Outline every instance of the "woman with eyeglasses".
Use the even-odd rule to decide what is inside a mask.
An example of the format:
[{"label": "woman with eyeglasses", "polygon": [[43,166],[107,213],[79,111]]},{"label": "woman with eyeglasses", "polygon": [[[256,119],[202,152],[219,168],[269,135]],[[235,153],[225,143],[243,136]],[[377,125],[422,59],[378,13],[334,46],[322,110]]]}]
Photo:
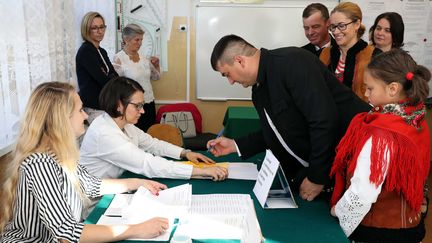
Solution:
[{"label": "woman with eyeglasses", "polygon": [[205,156],[152,137],[135,126],[141,116],[145,111],[143,107],[145,102],[143,89],[139,83],[126,77],[117,77],[107,83],[101,92],[99,99],[101,107],[105,112],[94,120],[89,127],[86,133],[81,146],[81,163],[93,174],[102,178],[118,178],[125,170],[148,177],[187,179],[196,176],[210,177],[216,181],[227,179],[228,172],[226,168],[215,166],[203,168],[198,168],[191,165],[182,164],[162,158],[167,157],[178,159],[183,158],[190,161],[196,162],[215,163],[211,159]]},{"label": "woman with eyeglasses", "polygon": [[385,52],[389,51],[394,48],[402,48],[404,37],[404,23],[401,15],[395,12],[386,12],[377,16],[373,25],[370,29],[371,38],[371,42],[379,52]]},{"label": "woman with eyeglasses", "polygon": [[83,18],[81,24],[81,35],[84,41],[78,51],[76,57],[76,69],[79,88],[79,93],[84,105],[85,109],[89,116],[88,121],[90,124],[94,118],[103,113],[100,109],[98,101],[98,97],[102,89],[107,82],[114,77],[118,76],[105,50],[100,46],[100,42],[103,40],[106,28],[104,18],[97,12],[88,12]]},{"label": "woman with eyeglasses", "polygon": [[343,2],[336,6],[332,11],[330,17],[330,23],[329,30],[336,41],[337,42],[330,47],[325,48],[320,55],[320,60],[333,72],[340,82],[352,89],[355,94],[365,101],[368,101],[364,94],[365,94],[365,88],[363,82],[364,67],[370,62],[374,48],[364,41],[361,38],[365,31],[365,27],[362,23],[362,12],[358,5],[351,2]]},{"label": "woman with eyeglasses", "polygon": [[74,87],[67,83],[57,82],[42,83],[32,92],[22,122],[16,146],[13,152],[13,158],[5,163],[5,169],[7,176],[0,181],[0,242],[5,243],[28,242],[84,242],[105,242],[118,241],[130,238],[151,238],[161,235],[168,227],[168,219],[156,217],[143,222],[131,225],[105,225],[83,224],[82,219],[82,213],[88,204],[90,198],[98,197],[104,194],[115,194],[137,189],[142,186],[148,189],[152,194],[156,194],[167,186],[157,182],[141,179],[121,179],[103,180],[88,173],[84,167],[78,164],[79,154],[76,138],[84,133],[84,120],[88,117],[82,108],[82,103]]},{"label": "woman with eyeglasses", "polygon": [[135,125],[145,132],[152,125],[156,123],[156,111],[152,86],[150,80],[160,80],[160,72],[159,59],[156,57],[150,57],[149,59],[139,53],[140,48],[144,37],[144,31],[138,24],[129,24],[122,30],[122,36],[124,44],[123,49],[115,55],[113,64],[118,74],[135,80],[142,86],[145,91],[144,96],[145,101],[144,106],[145,113],[143,114]]}]

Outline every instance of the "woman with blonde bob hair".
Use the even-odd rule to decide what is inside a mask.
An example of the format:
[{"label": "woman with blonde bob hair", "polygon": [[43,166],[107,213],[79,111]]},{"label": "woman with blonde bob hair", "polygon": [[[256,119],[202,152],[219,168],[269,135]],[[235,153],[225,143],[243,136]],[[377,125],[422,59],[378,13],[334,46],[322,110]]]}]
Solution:
[{"label": "woman with blonde bob hair", "polygon": [[78,164],[79,154],[76,138],[84,133],[83,123],[87,116],[83,109],[81,100],[74,88],[70,84],[58,82],[48,82],[40,85],[34,90],[29,100],[21,126],[17,144],[13,154],[13,159],[7,164],[5,173],[8,177],[1,181],[0,222],[0,242],[100,242],[115,241],[133,237],[150,238],[160,235],[168,228],[168,221],[164,218],[154,218],[136,225],[109,226],[105,225],[83,225],[81,218],[82,212],[89,198],[97,197],[103,194],[121,193],[129,190],[134,190],[141,186],[145,187],[155,194],[167,186],[153,181],[141,179],[124,179],[102,180],[89,174],[86,169]]},{"label": "woman with blonde bob hair", "polygon": [[103,17],[99,12],[88,12],[83,18],[81,24],[81,34],[83,42],[78,50],[75,58],[77,79],[79,88],[79,93],[84,105],[86,113],[89,115],[88,122],[91,123],[94,118],[103,113],[100,109],[98,101],[99,94],[106,83],[111,79],[118,76],[109,58],[106,50],[100,46],[100,44],[104,37],[107,26]]}]

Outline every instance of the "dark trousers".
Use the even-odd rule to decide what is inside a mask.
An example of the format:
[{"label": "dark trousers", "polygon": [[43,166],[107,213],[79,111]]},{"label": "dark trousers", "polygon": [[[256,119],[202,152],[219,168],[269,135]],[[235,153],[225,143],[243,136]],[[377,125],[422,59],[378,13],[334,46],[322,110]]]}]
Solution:
[{"label": "dark trousers", "polygon": [[155,124],[156,120],[156,112],[155,105],[154,101],[150,103],[145,103],[144,108],[144,114],[142,114],[136,125],[139,128],[145,132],[146,132],[151,125]]}]

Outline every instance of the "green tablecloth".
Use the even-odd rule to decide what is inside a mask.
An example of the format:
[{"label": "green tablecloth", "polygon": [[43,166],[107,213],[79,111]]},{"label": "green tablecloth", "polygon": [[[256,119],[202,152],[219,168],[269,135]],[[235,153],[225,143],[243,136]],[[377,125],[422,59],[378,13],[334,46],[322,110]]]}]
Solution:
[{"label": "green tablecloth", "polygon": [[238,138],[260,129],[261,127],[258,115],[256,109],[253,107],[237,107],[231,106],[233,107],[228,107],[224,117],[223,124],[225,128],[224,132],[224,136],[230,138]]},{"label": "green tablecloth", "polygon": [[[321,197],[312,202],[308,202],[301,199],[296,194],[296,201],[299,206],[297,209],[262,209],[252,191],[255,181],[239,180],[228,180],[221,182],[214,182],[210,180],[191,180],[155,179],[171,187],[191,182],[193,194],[228,193],[243,193],[250,194],[254,201],[255,208],[262,232],[266,243],[286,242],[301,243],[315,242],[326,243],[339,243],[348,242],[336,219],[330,216],[328,203]],[[113,195],[105,195],[96,206],[84,223],[95,224],[111,202]],[[227,161],[229,162],[242,161],[239,157],[234,154],[215,159],[221,162]],[[248,160],[260,165],[264,154],[259,154]],[[129,172],[125,172],[121,177],[144,177],[139,175]],[[217,242],[216,240],[206,241],[207,242]],[[138,241],[129,241],[133,243]],[[209,157],[213,157],[206,153]],[[201,242],[195,240],[193,242]]]}]

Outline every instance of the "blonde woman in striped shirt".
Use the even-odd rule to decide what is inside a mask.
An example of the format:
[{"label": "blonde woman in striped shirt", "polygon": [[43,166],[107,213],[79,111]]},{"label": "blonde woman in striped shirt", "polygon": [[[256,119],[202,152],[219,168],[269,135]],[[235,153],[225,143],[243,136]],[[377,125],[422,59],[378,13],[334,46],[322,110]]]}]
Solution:
[{"label": "blonde woman in striped shirt", "polygon": [[84,225],[81,219],[82,211],[88,201],[88,197],[95,197],[109,193],[119,193],[136,189],[140,186],[144,186],[155,194],[167,186],[153,181],[140,179],[122,179],[102,180],[89,174],[84,168],[78,164],[79,152],[75,138],[84,132],[83,122],[88,117],[82,108],[82,103],[74,87],[66,83],[51,82],[39,85],[31,95],[21,127],[13,159],[7,164],[5,173],[8,177],[1,181],[0,202],[0,242],[100,242],[115,241],[135,237],[154,237],[160,235],[169,226],[166,218],[154,218],[139,224],[122,226]]}]

